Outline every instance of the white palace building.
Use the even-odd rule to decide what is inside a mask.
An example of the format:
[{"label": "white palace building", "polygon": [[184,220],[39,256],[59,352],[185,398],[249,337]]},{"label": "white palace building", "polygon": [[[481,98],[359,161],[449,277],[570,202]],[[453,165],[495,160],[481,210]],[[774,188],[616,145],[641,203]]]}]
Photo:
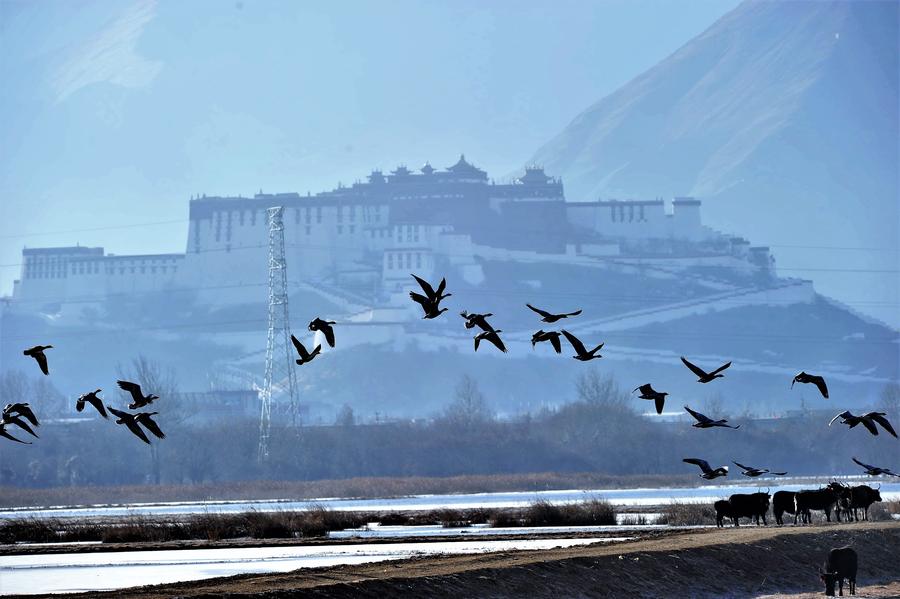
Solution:
[{"label": "white palace building", "polygon": [[352,290],[354,297],[368,297],[375,304],[389,306],[400,300],[399,291],[410,284],[410,271],[429,277],[434,271],[459,277],[476,286],[483,278],[481,260],[516,260],[618,265],[639,264],[671,268],[700,264],[750,267],[773,275],[773,261],[766,247],[751,247],[746,240],[723,235],[701,224],[700,201],[693,198],[639,200],[565,201],[562,182],[533,165],[512,183],[497,184],[461,156],[458,162],[442,171],[425,164],[417,173],[401,166],[387,174],[375,169],[366,180],[313,195],[259,193],[251,197],[192,197],[185,253],[142,255],[112,255],[97,247],[23,248],[21,276],[14,284],[12,304],[26,310],[77,313],[78,308],[118,295],[141,294],[177,288],[197,289],[199,299],[215,305],[265,302],[267,274],[267,208],[282,206],[289,285],[321,285],[336,290]]}]

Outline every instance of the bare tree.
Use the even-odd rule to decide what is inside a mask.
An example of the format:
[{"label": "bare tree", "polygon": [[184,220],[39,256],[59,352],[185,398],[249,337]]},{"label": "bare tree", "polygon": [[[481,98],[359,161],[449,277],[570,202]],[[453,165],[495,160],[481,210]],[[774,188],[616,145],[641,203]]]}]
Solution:
[{"label": "bare tree", "polygon": [[888,414],[889,418],[892,417],[896,420],[900,418],[900,384],[891,382],[885,385],[882,390],[880,395],[879,408]]},{"label": "bare tree", "polygon": [[488,405],[475,380],[468,375],[463,375],[456,387],[453,400],[444,410],[441,419],[452,426],[468,428],[491,421],[494,416]]},{"label": "bare tree", "polygon": [[615,380],[611,377],[605,377],[594,369],[581,374],[576,381],[576,388],[578,399],[589,404],[611,410],[630,411],[627,395],[623,394]]},{"label": "bare tree", "polygon": [[350,405],[345,403],[340,409],[337,414],[335,421],[335,426],[342,426],[347,427],[356,425],[356,420],[354,410]]}]

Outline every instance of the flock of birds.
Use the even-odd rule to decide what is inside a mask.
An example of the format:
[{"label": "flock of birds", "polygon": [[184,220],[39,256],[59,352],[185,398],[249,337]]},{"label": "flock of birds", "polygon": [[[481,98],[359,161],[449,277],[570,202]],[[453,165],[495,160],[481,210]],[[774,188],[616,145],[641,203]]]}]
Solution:
[{"label": "flock of birds", "polygon": [[[152,417],[159,412],[126,412],[107,405],[97,396],[101,388],[78,397],[75,408],[80,413],[89,402],[103,418],[108,418],[107,410],[117,418],[116,423],[125,425],[133,434],[144,442],[150,444],[144,429],[161,440],[166,437]],[[562,352],[561,337],[565,338],[575,353],[574,359],[585,362],[602,357],[599,353],[604,344],[600,343],[590,350],[577,337],[567,330],[547,331],[540,329],[532,335],[531,342],[533,349],[538,343],[549,342],[557,355]],[[409,296],[424,312],[423,319],[435,319],[449,309],[439,304],[453,294],[446,293],[446,279],[442,278],[436,289],[427,281],[412,274],[423,292],[410,291]],[[30,443],[16,438],[7,431],[9,426],[16,426],[35,437],[38,436],[31,427],[40,425],[28,403],[13,403],[4,407],[0,421],[0,436],[21,443]],[[461,311],[466,330],[479,329],[473,338],[476,353],[482,341],[490,343],[505,354],[507,349],[500,335],[503,331],[492,326],[488,321],[492,313],[472,313]],[[894,437],[898,436],[884,412],[870,412],[857,416],[847,410],[833,417],[829,426],[839,419],[851,429],[861,424],[873,435],[879,435],[878,425]],[[139,410],[153,403],[159,396],[144,393],[139,384],[119,379],[118,386],[131,395],[133,402],[127,406],[130,411]],[[681,356],[681,361],[697,378],[697,382],[705,384],[724,377],[722,373],[732,365],[730,361],[708,372]],[[662,413],[668,393],[656,391],[649,382],[635,388],[631,393],[640,392],[639,398],[654,402],[657,415]],[[726,419],[715,420],[684,405],[684,409],[697,421],[691,426],[702,429],[715,427],[739,429],[741,425],[730,425]],[[728,475],[728,465],[712,468],[706,460],[695,458],[684,458],[683,462],[698,466],[701,470],[700,477],[709,480]],[[335,348],[334,321],[316,318],[308,324],[308,331],[322,333],[329,347]],[[297,365],[307,364],[321,354],[322,347],[319,343],[310,352],[296,336],[290,335],[298,356]],[[827,386],[822,376],[801,372],[792,379],[791,388],[797,383],[815,385],[826,400],[829,396]],[[552,324],[581,314],[582,310],[555,314],[526,303],[527,308],[539,315],[542,322]],[[39,345],[23,351],[24,355],[34,358],[45,375],[49,374],[46,352],[52,345]],[[745,476],[756,477],[766,474],[782,476],[788,473],[747,466],[734,461]],[[853,457],[854,462],[865,469],[866,474],[900,476],[888,469],[866,464]]]}]

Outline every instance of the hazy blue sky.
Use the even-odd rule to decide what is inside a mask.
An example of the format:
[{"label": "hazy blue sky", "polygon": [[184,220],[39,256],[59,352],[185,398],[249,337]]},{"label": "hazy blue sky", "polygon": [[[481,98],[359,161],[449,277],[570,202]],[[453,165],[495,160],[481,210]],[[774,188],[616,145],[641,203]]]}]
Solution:
[{"label": "hazy blue sky", "polygon": [[189,194],[250,194],[256,191],[316,191],[366,175],[371,167],[391,168],[401,161],[417,167],[426,159],[440,167],[451,164],[461,151],[498,178],[521,165],[533,151],[588,105],[665,57],[737,4],[736,0],[564,2],[250,2],[86,2],[1,0],[0,9],[0,72],[5,88],[0,97],[0,194],[0,293],[9,293],[23,246],[81,244],[102,245],[116,254],[184,250],[186,222],[47,235],[54,232],[186,219]]}]

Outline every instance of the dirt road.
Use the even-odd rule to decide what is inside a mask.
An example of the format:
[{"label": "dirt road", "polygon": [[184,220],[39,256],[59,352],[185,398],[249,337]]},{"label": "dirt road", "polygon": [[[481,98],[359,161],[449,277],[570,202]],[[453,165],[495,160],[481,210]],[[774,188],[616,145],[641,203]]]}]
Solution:
[{"label": "dirt road", "polygon": [[676,532],[622,543],[557,550],[422,558],[395,562],[301,570],[286,574],[250,575],[115,591],[107,596],[144,598],[258,595],[268,598],[297,597],[508,597],[515,596],[538,597],[799,597],[814,596],[789,593],[822,593],[815,569],[830,548],[851,544],[860,556],[859,596],[893,596],[900,588],[900,523],[856,523],[806,527],[767,527]]}]

